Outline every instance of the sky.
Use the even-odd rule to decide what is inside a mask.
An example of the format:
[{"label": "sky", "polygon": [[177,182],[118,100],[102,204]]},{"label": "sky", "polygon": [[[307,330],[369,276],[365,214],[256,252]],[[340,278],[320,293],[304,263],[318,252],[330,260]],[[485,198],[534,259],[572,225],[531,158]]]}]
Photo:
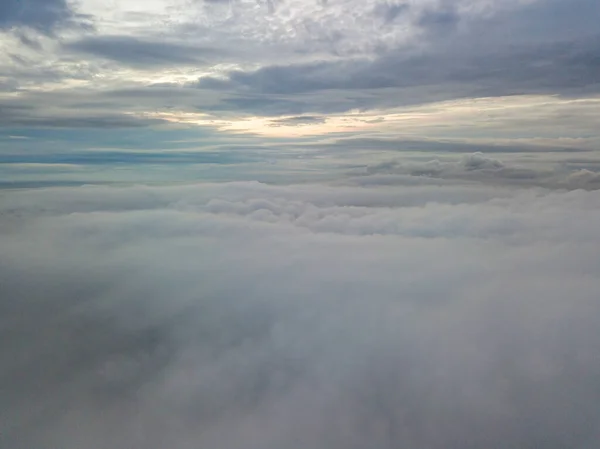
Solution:
[{"label": "sky", "polygon": [[597,0],[367,0],[128,0],[124,1],[4,0],[0,9],[0,166],[3,185],[17,187],[36,183],[63,184],[255,179],[276,182],[284,169],[297,179],[344,170],[352,157],[357,166],[401,158],[454,156],[457,152],[505,153],[504,161],[529,168],[562,171],[568,174],[581,168],[583,159],[595,171],[598,145],[600,35],[596,27],[600,11]]},{"label": "sky", "polygon": [[600,1],[589,0],[0,0],[0,447],[82,449],[597,449],[600,433],[600,95]]}]

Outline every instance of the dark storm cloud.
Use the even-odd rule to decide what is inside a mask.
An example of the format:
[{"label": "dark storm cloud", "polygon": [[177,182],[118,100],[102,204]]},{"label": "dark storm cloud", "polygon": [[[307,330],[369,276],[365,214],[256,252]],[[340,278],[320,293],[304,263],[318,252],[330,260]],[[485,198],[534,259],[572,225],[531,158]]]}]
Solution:
[{"label": "dark storm cloud", "polygon": [[146,40],[128,36],[96,36],[83,39],[65,44],[64,49],[89,54],[118,62],[122,64],[143,67],[162,66],[171,64],[192,65],[205,65],[204,58],[208,56],[215,57],[215,51],[210,49],[166,42],[158,40]]}]

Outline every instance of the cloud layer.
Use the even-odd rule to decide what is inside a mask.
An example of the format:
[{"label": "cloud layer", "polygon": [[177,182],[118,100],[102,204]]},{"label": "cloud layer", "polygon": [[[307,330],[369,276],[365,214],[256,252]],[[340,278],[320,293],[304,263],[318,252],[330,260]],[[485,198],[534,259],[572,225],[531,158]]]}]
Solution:
[{"label": "cloud layer", "polygon": [[[597,345],[600,329],[598,233],[600,226],[600,197],[597,191],[520,190],[463,184],[439,186],[359,187],[312,184],[282,186],[240,182],[169,187],[78,187],[4,192],[0,212],[1,360],[0,432],[5,447],[110,448],[114,447],[239,449],[244,448],[475,448],[495,446],[593,449],[598,441],[600,360]],[[478,155],[463,159],[466,167],[502,168]]]},{"label": "cloud layer", "polygon": [[[360,2],[347,0],[266,2],[250,0],[208,2],[177,0],[104,5],[94,0],[69,3],[62,0],[21,2],[10,0],[0,8],[0,28],[4,29],[0,41],[7,46],[7,56],[0,61],[0,76],[16,82],[26,105],[28,92],[38,96],[33,103],[46,109],[54,105],[38,97],[39,90],[59,92],[61,96],[72,94],[74,86],[85,86],[89,113],[109,113],[101,97],[122,88],[135,88],[140,96],[153,103],[145,112],[176,112],[175,118],[181,121],[183,112],[216,117],[254,115],[258,116],[345,113],[356,109],[385,111],[403,106],[469,98],[533,95],[557,95],[583,99],[598,95],[597,58],[600,37],[595,20],[600,11],[596,0],[573,0],[567,5],[561,0],[546,0],[489,2],[484,0],[372,1]],[[93,26],[65,30],[63,24],[85,16]],[[174,109],[168,104],[173,96],[190,97],[193,105],[183,104]],[[128,101],[115,105],[120,113],[133,112]],[[56,39],[39,37],[34,31],[59,33]],[[147,86],[158,84],[166,87],[159,95]]]},{"label": "cloud layer", "polygon": [[[557,159],[555,152],[597,152],[600,147],[599,125],[600,109],[598,71],[600,3],[596,0],[514,0],[308,0],[262,1],[130,0],[126,2],[9,0],[0,5],[0,172],[8,183],[55,182],[115,182],[115,152],[132,162],[149,150],[223,153],[223,159],[231,160],[230,150],[248,148],[248,158],[254,159],[256,148],[266,149],[264,161],[296,160],[297,152],[330,154],[356,144],[373,155],[367,166],[383,161],[379,150],[441,152],[475,153],[506,152],[534,160],[545,167],[570,164]],[[107,155],[105,172],[84,177],[72,172],[59,178],[51,167],[41,178],[33,180],[11,163],[64,163],[64,154],[77,152],[77,160],[97,160],[101,151]],[[129,181],[197,179],[185,174],[144,168],[145,175],[131,175]],[[549,179],[542,184],[572,187],[595,185],[589,174],[566,182]],[[322,160],[305,171],[305,181],[322,168]],[[597,173],[597,165],[580,165],[576,168]],[[346,164],[366,165],[345,155]],[[227,179],[265,179],[239,175]],[[505,156],[495,158],[512,167]],[[518,171],[516,184],[526,172]]]}]

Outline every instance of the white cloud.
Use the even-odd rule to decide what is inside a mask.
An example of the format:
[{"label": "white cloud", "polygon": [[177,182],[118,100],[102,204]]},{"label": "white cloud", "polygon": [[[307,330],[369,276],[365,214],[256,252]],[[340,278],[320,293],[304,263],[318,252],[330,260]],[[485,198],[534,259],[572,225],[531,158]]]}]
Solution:
[{"label": "white cloud", "polygon": [[462,185],[385,187],[269,186],[255,182],[173,187],[91,187],[4,192],[0,210],[1,380],[10,387],[1,391],[0,429],[8,447],[110,448],[114,447],[238,449],[247,448],[474,448],[495,446],[592,449],[597,442],[598,398],[600,306],[597,300],[599,281],[600,196],[598,191],[557,192]]}]

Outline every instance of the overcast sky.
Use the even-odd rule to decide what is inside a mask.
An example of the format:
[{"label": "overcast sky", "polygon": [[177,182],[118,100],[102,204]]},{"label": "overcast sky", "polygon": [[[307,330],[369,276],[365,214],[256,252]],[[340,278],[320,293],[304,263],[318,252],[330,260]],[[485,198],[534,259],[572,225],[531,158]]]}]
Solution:
[{"label": "overcast sky", "polygon": [[[306,169],[306,163],[297,161],[298,151],[282,151],[283,145],[293,145],[307,157],[325,153],[338,166],[339,149],[369,150],[456,152],[457,142],[468,154],[491,145],[511,147],[510,154],[535,152],[539,163],[541,149],[554,152],[551,162],[567,164],[574,154],[596,161],[599,143],[600,36],[597,25],[600,5],[596,0],[387,0],[383,1],[325,0],[130,0],[124,1],[4,0],[0,9],[0,158],[4,181],[27,182],[43,178],[53,182],[123,181],[109,166],[120,163],[124,178],[143,181],[206,178],[205,164],[218,165],[219,176],[235,178],[251,164],[252,172],[269,172],[274,159],[295,159],[294,168]],[[197,168],[178,173],[180,167],[155,170],[148,160],[179,164],[183,153]],[[567,150],[571,157],[557,158],[556,152]],[[58,165],[44,170],[30,163]],[[357,149],[356,139],[372,139]]]}]

